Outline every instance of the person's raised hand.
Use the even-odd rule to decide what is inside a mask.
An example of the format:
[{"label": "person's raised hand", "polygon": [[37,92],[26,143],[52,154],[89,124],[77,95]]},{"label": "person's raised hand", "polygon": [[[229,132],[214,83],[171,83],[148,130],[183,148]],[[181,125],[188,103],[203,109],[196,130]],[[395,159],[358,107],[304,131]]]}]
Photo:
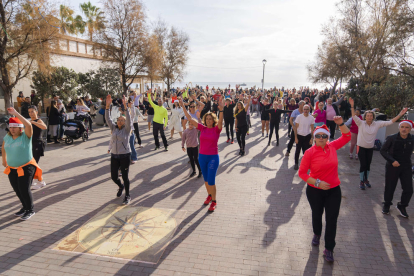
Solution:
[{"label": "person's raised hand", "polygon": [[223,110],[224,106],[224,98],[225,97],[221,96],[219,98],[219,107],[221,111]]},{"label": "person's raised hand", "polygon": [[343,122],[343,118],[340,116],[334,116],[333,118],[334,122],[338,125],[341,125]]},{"label": "person's raised hand", "polygon": [[327,190],[330,189],[330,184],[326,183],[328,182],[322,181],[319,183],[319,188],[323,190]]},{"label": "person's raised hand", "polygon": [[348,100],[349,103],[353,108],[354,104],[354,100],[350,97]]},{"label": "person's raised hand", "polygon": [[106,109],[110,109],[109,108],[112,102],[112,98],[110,94],[109,93],[106,97]]},{"label": "person's raised hand", "polygon": [[8,107],[10,108],[7,108],[8,113],[11,115],[15,116],[19,113],[12,107]]},{"label": "person's raised hand", "polygon": [[402,116],[407,112],[408,108],[406,107],[407,108],[403,108],[399,115],[400,116]]},{"label": "person's raised hand", "polygon": [[125,94],[122,99],[122,103],[125,109],[127,109],[127,102],[125,96]]}]

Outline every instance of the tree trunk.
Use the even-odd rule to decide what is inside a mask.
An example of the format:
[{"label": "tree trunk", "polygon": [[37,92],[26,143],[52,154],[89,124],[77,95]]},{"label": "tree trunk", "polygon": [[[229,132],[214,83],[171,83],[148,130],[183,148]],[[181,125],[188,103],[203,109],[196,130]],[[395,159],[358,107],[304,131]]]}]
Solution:
[{"label": "tree trunk", "polygon": [[334,93],[338,84],[338,78],[337,81],[336,79],[332,88],[332,90],[330,94],[330,98],[332,98],[332,96]]},{"label": "tree trunk", "polygon": [[13,107],[12,100],[12,88],[7,88],[6,86],[6,89],[4,91],[4,98],[6,115],[7,113],[7,108],[12,107]]}]

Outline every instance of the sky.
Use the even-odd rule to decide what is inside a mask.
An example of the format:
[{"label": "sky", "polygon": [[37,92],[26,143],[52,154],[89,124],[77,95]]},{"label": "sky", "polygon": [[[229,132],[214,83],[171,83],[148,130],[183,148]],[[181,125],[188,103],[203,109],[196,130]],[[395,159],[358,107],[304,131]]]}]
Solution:
[{"label": "sky", "polygon": [[[161,17],[166,23],[186,32],[190,39],[189,45],[190,49],[188,65],[186,69],[185,81],[200,82],[261,82],[263,71],[262,59],[266,59],[265,74],[265,81],[279,84],[286,87],[315,86],[309,82],[306,67],[314,58],[318,47],[322,39],[321,33],[322,25],[328,23],[330,17],[334,16],[336,9],[334,4],[338,1],[326,0],[225,0],[217,1],[181,0],[142,0],[146,9],[148,25]],[[69,5],[79,12],[79,4],[86,0],[70,0]],[[92,4],[100,6],[99,0],[91,0]]]}]

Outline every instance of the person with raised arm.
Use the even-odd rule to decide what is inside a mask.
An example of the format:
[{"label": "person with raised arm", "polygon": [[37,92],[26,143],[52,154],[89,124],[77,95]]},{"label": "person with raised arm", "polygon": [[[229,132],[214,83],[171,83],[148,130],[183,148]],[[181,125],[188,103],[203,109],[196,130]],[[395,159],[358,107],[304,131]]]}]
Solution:
[{"label": "person with raised arm", "polygon": [[32,148],[32,141],[33,131],[32,124],[13,108],[8,108],[7,110],[10,115],[15,116],[9,119],[9,132],[4,136],[2,147],[2,163],[5,168],[4,173],[8,175],[9,180],[12,187],[23,206],[18,212],[14,214],[24,220],[29,220],[34,214],[35,216],[32,194],[30,189],[34,178],[42,182],[42,171],[33,157]]},{"label": "person with raised arm", "polygon": [[[111,96],[107,94],[106,101],[105,118],[112,133],[110,142],[111,154],[111,178],[118,187],[117,197],[121,197],[124,189],[125,189],[125,197],[123,203],[125,205],[130,203],[131,199],[129,192],[130,192],[129,170],[131,157],[130,138],[132,127],[132,122],[130,112],[127,105],[127,100],[123,96],[122,103],[125,111],[124,114],[118,117],[116,123],[113,122],[110,116],[109,111],[112,100]],[[123,185],[119,178],[119,169],[121,172],[124,183]]]},{"label": "person with raised arm", "polygon": [[351,140],[351,135],[341,116],[336,116],[332,118],[339,127],[342,134],[341,137],[329,143],[330,131],[326,125],[317,127],[313,132],[313,136],[315,140],[315,144],[305,152],[301,162],[298,174],[300,178],[308,184],[306,190],[306,195],[311,208],[312,216],[312,224],[314,236],[311,242],[313,246],[319,246],[322,229],[322,219],[324,211],[326,224],[325,229],[325,249],[323,253],[326,261],[330,262],[334,262],[333,251],[336,244],[335,239],[336,235],[337,223],[342,198],[340,184],[340,180],[338,174],[338,162],[337,151],[345,145]]},{"label": "person with raised arm", "polygon": [[167,150],[168,152],[168,144],[164,131],[166,129],[168,122],[168,114],[167,109],[163,107],[162,100],[161,98],[158,98],[158,105],[154,104],[154,103],[151,98],[151,88],[148,92],[148,96],[149,102],[153,109],[154,109],[153,128],[153,134],[155,142],[155,150],[158,150],[160,146],[159,140],[158,133],[160,133],[163,143],[166,152]]},{"label": "person with raised arm", "polygon": [[408,108],[404,108],[396,117],[389,121],[374,121],[375,117],[375,113],[371,110],[365,111],[364,116],[366,120],[361,120],[356,114],[354,104],[354,100],[351,98],[349,98],[349,104],[351,105],[351,109],[352,117],[358,127],[357,146],[357,153],[359,158],[360,164],[360,182],[359,187],[361,190],[365,190],[365,187],[371,188],[372,186],[368,179],[370,172],[370,167],[372,160],[373,152],[376,136],[380,128],[388,126],[394,123],[400,118],[407,112]]},{"label": "person with raised arm", "polygon": [[204,180],[205,185],[208,195],[204,203],[206,206],[211,202],[209,209],[210,213],[214,211],[217,205],[215,180],[217,171],[219,165],[218,144],[219,137],[222,130],[224,101],[222,95],[219,100],[219,108],[220,114],[218,120],[215,114],[208,112],[202,119],[203,125],[196,119],[192,118],[191,116],[184,107],[182,99],[179,100],[188,121],[200,131],[200,142],[199,161]]}]

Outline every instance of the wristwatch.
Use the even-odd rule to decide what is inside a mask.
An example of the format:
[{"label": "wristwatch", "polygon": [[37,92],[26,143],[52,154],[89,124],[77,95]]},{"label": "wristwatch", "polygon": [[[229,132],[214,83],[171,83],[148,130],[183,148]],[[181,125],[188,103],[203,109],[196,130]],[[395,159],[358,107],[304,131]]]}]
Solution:
[{"label": "wristwatch", "polygon": [[338,126],[343,126],[345,124],[343,123]]},{"label": "wristwatch", "polygon": [[314,186],[317,187],[319,187],[319,185],[321,181],[322,180],[316,179],[315,184]]}]

